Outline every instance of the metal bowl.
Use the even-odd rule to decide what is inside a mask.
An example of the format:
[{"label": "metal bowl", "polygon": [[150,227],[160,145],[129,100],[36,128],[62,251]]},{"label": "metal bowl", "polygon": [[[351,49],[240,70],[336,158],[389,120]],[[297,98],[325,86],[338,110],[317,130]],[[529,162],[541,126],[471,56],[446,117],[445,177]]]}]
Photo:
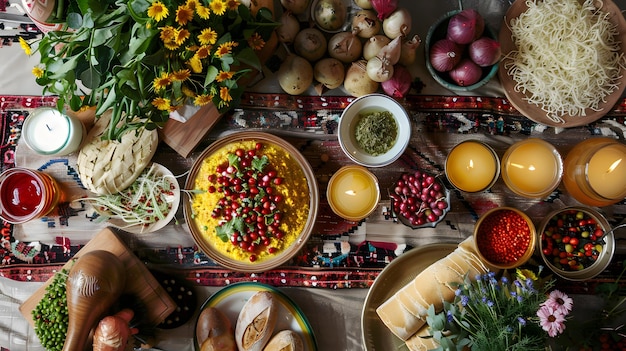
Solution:
[{"label": "metal bowl", "polygon": [[[529,260],[533,255],[536,244],[536,229],[531,219],[523,212],[517,208],[503,206],[491,209],[481,216],[475,225],[473,234],[477,249],[477,252],[482,261],[493,267],[501,269],[509,269],[521,266]],[[520,232],[523,236],[519,238],[528,240],[524,253],[520,255],[513,260],[499,261],[488,258],[492,256],[489,250],[489,245],[486,245],[487,241],[486,236],[488,234],[492,235],[493,231],[487,230],[487,226],[492,225],[491,221],[498,216],[504,215],[514,215],[524,220],[528,226],[528,233]],[[518,244],[522,245],[515,236],[514,240],[505,240],[507,252],[512,250]],[[514,234],[508,227],[505,232],[509,235]],[[527,234],[527,238],[523,237]]]},{"label": "metal bowl", "polygon": [[[585,207],[572,206],[550,212],[542,221],[539,227],[538,234],[538,248],[542,258],[549,269],[562,278],[575,281],[580,281],[594,278],[608,267],[615,251],[615,239],[609,223],[600,213],[593,209]],[[566,222],[566,215],[574,215],[574,220],[578,223],[573,227],[580,227],[580,220],[584,220],[591,219],[595,222],[594,226],[602,229],[603,235],[595,241],[602,249],[593,263],[581,257],[580,262],[585,262],[582,269],[567,268],[559,262],[555,261],[552,254],[544,252],[544,249],[549,250],[549,241],[553,241],[552,250],[559,248],[565,251],[571,250],[577,256],[580,248],[584,249],[585,242],[592,239],[591,234],[585,239],[582,238],[587,235],[580,231],[576,238],[580,240],[576,245],[572,245],[571,249],[566,247],[567,243],[563,243],[563,237],[562,235],[558,244],[556,239],[553,240],[547,239],[561,232],[554,228],[555,221],[560,218]]]},{"label": "metal bowl", "polygon": [[[275,268],[291,259],[306,243],[312,231],[318,211],[319,197],[318,185],[310,165],[298,150],[288,142],[274,135],[260,132],[238,132],[218,140],[205,149],[193,164],[185,185],[186,193],[191,194],[185,199],[183,208],[186,220],[194,240],[204,253],[217,263],[231,270],[245,272],[260,272]],[[257,259],[251,259],[249,253],[228,241],[222,241],[215,229],[216,224],[208,219],[221,196],[208,196],[200,198],[198,192],[210,192],[209,187],[202,179],[213,172],[208,163],[226,163],[228,154],[233,154],[243,145],[253,145],[260,143],[264,147],[257,154],[266,155],[270,166],[280,168],[277,173],[284,180],[273,190],[284,195],[285,199],[276,206],[287,206],[287,196],[302,196],[301,203],[307,202],[308,209],[302,205],[303,213],[298,214],[298,208],[288,208],[283,214],[281,229],[285,237],[276,244],[277,251],[267,254],[268,249],[256,254]],[[194,210],[192,205],[195,200],[204,201],[202,210]],[[294,227],[303,227],[299,232],[283,226],[288,220]],[[286,170],[300,167],[301,173],[294,175]],[[277,152],[265,150],[270,147]],[[226,250],[231,250],[230,255]]]}]

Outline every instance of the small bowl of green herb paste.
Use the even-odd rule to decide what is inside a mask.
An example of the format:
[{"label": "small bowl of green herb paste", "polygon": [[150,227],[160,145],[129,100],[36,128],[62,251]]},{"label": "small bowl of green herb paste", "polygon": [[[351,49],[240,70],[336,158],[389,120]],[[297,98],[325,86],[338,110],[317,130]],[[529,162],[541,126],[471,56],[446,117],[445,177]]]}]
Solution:
[{"label": "small bowl of green herb paste", "polygon": [[351,102],[344,110],[339,121],[338,136],[341,148],[348,157],[356,163],[368,167],[380,167],[388,165],[397,160],[404,152],[409,142],[411,134],[411,125],[408,113],[400,103],[386,95],[375,93],[359,97]]}]

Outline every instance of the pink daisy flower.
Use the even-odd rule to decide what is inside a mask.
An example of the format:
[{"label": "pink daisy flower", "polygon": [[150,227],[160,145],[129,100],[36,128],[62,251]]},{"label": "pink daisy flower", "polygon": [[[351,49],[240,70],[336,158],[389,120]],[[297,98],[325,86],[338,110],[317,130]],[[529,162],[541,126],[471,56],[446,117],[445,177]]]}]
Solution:
[{"label": "pink daisy flower", "polygon": [[564,331],[565,327],[565,315],[557,311],[551,307],[547,305],[542,305],[538,311],[537,310],[537,315],[540,319],[540,324],[543,330],[547,332],[550,337],[554,337],[558,335]]},{"label": "pink daisy flower", "polygon": [[570,313],[573,307],[573,300],[566,294],[558,290],[554,290],[550,292],[549,297],[544,303],[544,305],[548,305],[561,314],[566,315]]}]

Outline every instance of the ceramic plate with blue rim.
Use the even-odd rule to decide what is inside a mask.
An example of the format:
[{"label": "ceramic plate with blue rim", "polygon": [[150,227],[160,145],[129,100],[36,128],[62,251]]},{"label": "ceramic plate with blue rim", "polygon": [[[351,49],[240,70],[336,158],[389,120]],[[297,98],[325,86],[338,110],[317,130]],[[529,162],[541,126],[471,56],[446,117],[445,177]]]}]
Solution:
[{"label": "ceramic plate with blue rim", "polygon": [[[276,299],[279,307],[277,320],[274,334],[281,330],[289,329],[299,334],[302,338],[304,346],[304,351],[317,351],[317,345],[313,331],[306,317],[298,306],[286,295],[274,287],[265,284],[252,282],[238,282],[223,288],[211,296],[202,306],[200,311],[210,307],[217,308],[227,316],[231,322],[234,329],[240,311],[248,300],[256,293],[260,291],[268,291],[272,293]],[[199,346],[194,342],[194,346],[195,350],[200,350]]]}]

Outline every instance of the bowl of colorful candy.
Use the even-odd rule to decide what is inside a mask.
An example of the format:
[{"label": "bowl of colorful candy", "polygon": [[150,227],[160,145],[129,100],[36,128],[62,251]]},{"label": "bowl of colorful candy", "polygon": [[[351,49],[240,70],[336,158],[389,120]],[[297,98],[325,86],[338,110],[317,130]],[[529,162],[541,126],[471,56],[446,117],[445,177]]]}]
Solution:
[{"label": "bowl of colorful candy", "polygon": [[450,192],[437,177],[424,171],[417,170],[412,172],[403,173],[389,191],[393,215],[402,223],[414,229],[426,227],[435,227],[445,216],[450,209]]},{"label": "bowl of colorful candy", "polygon": [[546,264],[554,273],[563,278],[571,280],[585,280],[593,278],[602,272],[609,264],[615,251],[615,240],[609,222],[598,212],[590,208],[582,207],[566,207],[566,208],[554,211],[547,215],[539,226],[539,248],[543,259]]},{"label": "bowl of colorful candy", "polygon": [[502,269],[509,269],[521,266],[528,261],[533,254],[536,242],[536,229],[531,219],[523,212],[515,208],[509,207],[497,207],[488,211],[481,216],[475,225],[473,234],[479,256],[483,262],[492,267]]}]

